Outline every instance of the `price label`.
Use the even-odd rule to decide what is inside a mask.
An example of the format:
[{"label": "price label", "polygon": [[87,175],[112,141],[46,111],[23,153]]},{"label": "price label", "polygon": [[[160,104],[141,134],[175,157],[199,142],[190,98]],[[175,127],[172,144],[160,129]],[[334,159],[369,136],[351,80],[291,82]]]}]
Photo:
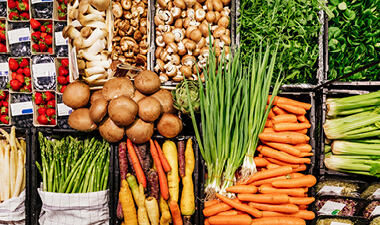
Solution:
[{"label": "price label", "polygon": [[372,212],[370,216],[371,217],[378,215],[380,215],[380,206],[376,206],[374,210]]},{"label": "price label", "polygon": [[0,77],[3,76],[8,76],[9,74],[9,70],[8,63],[0,63]]},{"label": "price label", "polygon": [[332,201],[327,201],[323,206],[318,212],[318,213],[326,215],[336,215],[344,208],[346,204],[334,202]]},{"label": "price label", "polygon": [[323,194],[328,195],[341,195],[341,193],[343,189],[343,187],[329,186],[325,186],[323,187],[322,187],[318,193],[319,195]]},{"label": "price label", "polygon": [[8,34],[9,44],[21,43],[22,42],[27,42],[31,40],[30,37],[30,29],[28,28],[23,28],[19,29],[13,30],[8,31]]},{"label": "price label", "polygon": [[69,116],[73,110],[71,110],[73,109],[69,107],[63,103],[61,103],[57,104],[58,117],[59,116]]},{"label": "price label", "polygon": [[31,4],[33,4],[45,2],[53,2],[53,0],[31,0]]},{"label": "price label", "polygon": [[11,110],[12,116],[16,116],[23,115],[33,114],[33,105],[31,101],[27,101],[29,102],[12,103],[10,107],[11,107]]},{"label": "price label", "polygon": [[55,76],[56,74],[55,68],[55,64],[53,63],[42,63],[40,64],[33,64],[32,67],[33,71],[33,75],[35,78],[42,77],[48,77]]},{"label": "price label", "polygon": [[380,188],[379,188],[371,195],[370,199],[380,199]]},{"label": "price label", "polygon": [[351,224],[337,222],[331,222],[330,225],[349,225]]},{"label": "price label", "polygon": [[62,32],[55,32],[55,40],[56,46],[68,45],[68,38],[65,39],[63,36]]}]

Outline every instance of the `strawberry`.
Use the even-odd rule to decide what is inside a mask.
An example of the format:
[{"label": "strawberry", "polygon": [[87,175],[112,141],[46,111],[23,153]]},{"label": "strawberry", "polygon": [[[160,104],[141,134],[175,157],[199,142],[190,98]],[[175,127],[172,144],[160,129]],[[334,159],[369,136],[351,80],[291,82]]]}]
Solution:
[{"label": "strawberry", "polygon": [[46,114],[48,117],[55,118],[56,111],[54,110],[56,109],[50,108],[48,110],[47,108]]},{"label": "strawberry", "polygon": [[19,63],[15,60],[17,59],[11,58],[10,57],[8,64],[9,64],[9,68],[13,71],[16,71],[18,69],[19,65]]},{"label": "strawberry", "polygon": [[24,78],[24,75],[20,74],[19,73],[16,77],[16,79],[20,82],[21,82],[22,85],[25,81]]},{"label": "strawberry", "polygon": [[5,45],[1,43],[0,44],[0,52],[7,52],[7,48],[6,45]]},{"label": "strawberry", "polygon": [[9,105],[8,100],[4,101],[3,101],[2,105],[5,107],[9,107]]},{"label": "strawberry", "polygon": [[23,84],[19,81],[20,80],[14,79],[10,81],[10,85],[12,89],[12,90],[16,91],[20,90],[20,89],[22,85]]},{"label": "strawberry", "polygon": [[6,40],[5,30],[1,29],[0,32],[0,40]]},{"label": "strawberry", "polygon": [[19,61],[19,66],[23,68],[27,67],[29,64],[28,60],[25,58],[20,58]]},{"label": "strawberry", "polygon": [[51,100],[47,102],[47,107],[50,108],[54,108],[55,106],[55,100]]},{"label": "strawberry", "polygon": [[30,20],[30,24],[32,28],[32,29],[37,30],[41,25],[42,24],[38,21],[32,18]]},{"label": "strawberry", "polygon": [[50,46],[51,45],[53,40],[52,41],[52,36],[51,35],[47,35],[44,39],[46,44]]},{"label": "strawberry", "polygon": [[68,76],[66,77],[67,83],[70,83],[70,76]]},{"label": "strawberry", "polygon": [[2,115],[0,118],[0,122],[2,122],[4,124],[9,124],[9,117],[6,115]]},{"label": "strawberry", "polygon": [[23,92],[31,92],[31,90],[27,87],[25,86],[23,87],[18,91]]},{"label": "strawberry", "polygon": [[63,65],[59,67],[58,70],[60,76],[67,76],[69,72]]},{"label": "strawberry", "polygon": [[16,72],[12,72],[12,79],[16,79],[17,73]]},{"label": "strawberry", "polygon": [[18,74],[23,74],[23,68],[18,68],[16,72]]},{"label": "strawberry", "polygon": [[11,10],[12,9],[17,7],[17,5],[16,1],[12,0],[8,0],[8,6]]},{"label": "strawberry", "polygon": [[49,124],[52,125],[56,125],[56,120],[54,118],[50,118]]},{"label": "strawberry", "polygon": [[66,90],[67,85],[59,85],[59,91],[62,93],[64,93],[65,88]]},{"label": "strawberry", "polygon": [[41,32],[39,31],[35,31],[37,32],[33,32],[31,36],[32,36],[33,41],[36,43],[38,43],[39,40],[41,36]]},{"label": "strawberry", "polygon": [[29,20],[30,18],[29,13],[28,12],[24,12],[20,14],[21,20]]},{"label": "strawberry", "polygon": [[22,12],[23,11],[27,11],[29,10],[29,6],[28,3],[20,2],[19,1],[15,4],[17,4],[17,9]]},{"label": "strawberry", "polygon": [[0,110],[1,115],[8,115],[8,108],[6,107],[1,107],[1,112]]},{"label": "strawberry", "polygon": [[48,46],[42,41],[40,41],[39,44],[40,52],[46,52],[48,48]]},{"label": "strawberry", "polygon": [[47,109],[43,106],[41,106],[38,110],[38,114],[41,115],[46,115]]},{"label": "strawberry", "polygon": [[43,25],[41,26],[40,27],[41,32],[46,32],[46,26]]},{"label": "strawberry", "polygon": [[7,93],[2,90],[0,90],[0,100],[4,100],[7,96]]},{"label": "strawberry", "polygon": [[42,93],[43,100],[47,101],[54,100],[55,99],[55,95],[51,92],[48,91],[46,92],[43,94]]},{"label": "strawberry", "polygon": [[47,51],[48,52],[51,54],[53,54],[53,50],[50,46]]},{"label": "strawberry", "polygon": [[48,120],[46,116],[45,115],[41,115],[37,117],[37,119],[38,123],[44,125],[48,124]]},{"label": "strawberry", "polygon": [[64,85],[67,84],[67,79],[63,76],[58,76],[57,79],[58,84]]},{"label": "strawberry", "polygon": [[9,19],[12,20],[18,20],[19,18],[19,14],[16,12],[10,12],[9,15]]},{"label": "strawberry", "polygon": [[36,92],[33,97],[32,99],[34,100],[36,105],[40,105],[42,103],[43,99],[42,98],[42,94],[40,92]]},{"label": "strawberry", "polygon": [[31,76],[30,69],[31,68],[26,67],[24,69],[23,67],[23,72],[26,77],[30,77]]},{"label": "strawberry", "polygon": [[34,52],[39,52],[40,51],[39,46],[38,44],[34,44],[33,43],[32,48]]},{"label": "strawberry", "polygon": [[68,68],[69,64],[69,63],[68,59],[63,59],[62,58],[61,63],[64,68]]},{"label": "strawberry", "polygon": [[48,34],[46,32],[42,32],[41,34],[41,38],[45,38]]},{"label": "strawberry", "polygon": [[46,27],[46,32],[52,34],[52,24],[48,24]]}]

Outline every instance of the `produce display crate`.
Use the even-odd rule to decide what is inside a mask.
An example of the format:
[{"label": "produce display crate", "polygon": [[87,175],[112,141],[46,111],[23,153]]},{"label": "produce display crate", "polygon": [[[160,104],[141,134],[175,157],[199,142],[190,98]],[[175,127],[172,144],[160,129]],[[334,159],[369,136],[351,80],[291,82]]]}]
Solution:
[{"label": "produce display crate", "polygon": [[[185,147],[186,145],[186,141],[191,138],[193,141],[193,145],[195,161],[195,166],[193,174],[194,193],[196,210],[194,215],[191,218],[190,222],[194,225],[203,225],[203,221],[199,220],[202,213],[199,206],[203,205],[199,197],[203,189],[200,185],[202,183],[202,179],[203,173],[200,167],[201,161],[200,163],[201,156],[197,142],[195,136],[187,135],[179,135],[171,140],[177,144],[178,141],[183,140],[185,141]],[[114,188],[114,192],[111,192],[113,196],[112,195],[114,205],[113,206],[113,210],[110,218],[115,218],[115,223],[111,224],[121,224],[121,221],[117,219],[116,212],[120,187],[120,173],[118,155],[118,144],[115,144],[114,147],[115,151],[114,152],[114,160],[113,158],[114,166],[114,173],[113,178],[115,187]],[[157,140],[161,147],[165,140],[169,140],[160,135],[155,135],[151,138],[154,140]],[[180,178],[180,190],[182,190],[182,181]],[[146,151],[150,151],[148,147]],[[179,201],[181,196],[179,195]]]},{"label": "produce display crate", "polygon": [[[50,19],[36,19],[37,21],[41,23],[41,27],[44,23],[48,23],[52,25],[52,30],[50,34],[52,38],[52,42],[51,46],[52,50],[52,53],[51,53],[47,51],[43,52],[39,51],[40,52],[34,51],[34,50],[32,46],[35,44],[39,44],[35,42],[34,41],[32,37],[30,42],[31,48],[31,54],[34,55],[55,55],[55,43],[54,45],[55,38],[54,34],[55,34],[54,30],[55,26],[54,28],[55,23]],[[34,30],[31,25],[30,28],[30,33],[32,34],[39,30]],[[47,50],[49,48],[48,46]]]},{"label": "produce display crate", "polygon": [[[41,200],[37,191],[37,188],[39,188],[42,181],[42,178],[37,167],[35,163],[37,161],[41,162],[41,158],[39,146],[38,136],[38,132],[42,132],[44,136],[64,137],[70,135],[74,137],[86,137],[88,136],[102,138],[98,132],[85,133],[76,131],[69,129],[62,129],[40,128],[31,128],[31,141],[30,148],[31,146],[30,163],[30,172],[29,179],[31,179],[28,189],[30,196],[29,200],[30,202],[30,224],[38,224],[38,222],[42,204]],[[110,153],[109,176],[108,180],[109,188],[109,193],[115,193],[114,184],[114,159],[115,149],[111,143],[110,146]],[[110,214],[115,211],[114,206],[113,197],[109,196],[109,200],[110,224],[114,224],[114,219]]]},{"label": "produce display crate", "polygon": [[5,52],[0,52],[0,54],[9,54],[9,47],[8,34],[7,36],[8,30],[8,20],[5,18],[0,17],[0,22],[5,24],[6,39],[5,40],[6,44],[5,45],[7,49],[7,51]]},{"label": "produce display crate", "polygon": [[321,219],[328,218],[337,218],[348,219],[356,225],[368,225],[368,220],[365,219],[361,217],[352,216],[354,217],[338,216],[332,216],[320,215],[322,216],[318,216],[318,217],[313,224],[314,225],[318,224],[316,223],[319,217]]},{"label": "produce display crate", "polygon": [[[13,58],[13,59],[17,60],[21,58],[23,58],[24,60],[24,58],[28,60],[29,64],[30,72],[31,74],[29,78],[30,78],[30,79],[32,90],[32,92],[34,88],[33,81],[33,80],[32,63],[33,65],[32,60],[30,57],[10,57],[8,58],[8,62],[9,64],[9,59]],[[9,72],[8,71],[9,81],[13,80],[12,79],[12,72],[16,72],[17,71],[12,71],[8,66]],[[11,88],[9,88],[10,93],[33,93],[31,92],[21,92],[20,90],[16,91],[15,91]]]}]

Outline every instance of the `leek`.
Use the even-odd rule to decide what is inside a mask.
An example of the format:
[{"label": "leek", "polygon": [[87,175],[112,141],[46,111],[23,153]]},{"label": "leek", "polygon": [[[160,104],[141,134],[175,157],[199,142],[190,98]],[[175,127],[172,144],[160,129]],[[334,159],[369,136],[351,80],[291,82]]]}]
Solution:
[{"label": "leek", "polygon": [[338,140],[335,140],[331,146],[332,152],[336,155],[354,155],[375,156],[380,156],[380,145],[378,144],[371,144],[354,142]]},{"label": "leek", "polygon": [[380,160],[378,159],[373,159],[372,157],[368,156],[348,156],[336,155],[332,155],[330,156],[325,158],[324,160],[325,166],[329,169],[341,172],[350,173],[380,177]]}]

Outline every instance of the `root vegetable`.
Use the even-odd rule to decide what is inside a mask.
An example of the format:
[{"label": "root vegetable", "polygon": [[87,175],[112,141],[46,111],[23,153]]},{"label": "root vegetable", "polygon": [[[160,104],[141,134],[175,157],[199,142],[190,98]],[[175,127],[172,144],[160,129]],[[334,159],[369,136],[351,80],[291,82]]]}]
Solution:
[{"label": "root vegetable", "polygon": [[179,140],[177,144],[178,148],[178,155],[179,171],[181,177],[183,178],[186,174],[185,167],[186,162],[185,161],[185,143],[182,139],[180,142]]},{"label": "root vegetable", "polygon": [[92,120],[90,117],[90,113],[89,109],[85,108],[80,108],[75,110],[70,114],[70,115],[68,119],[68,123],[72,128],[77,130],[80,131],[89,132],[94,130],[98,127],[97,126]]},{"label": "root vegetable", "polygon": [[158,204],[156,198],[152,197],[148,197],[145,202],[147,211],[148,213],[149,219],[152,225],[159,225],[159,219],[160,221],[159,214],[160,216],[159,211]]},{"label": "root vegetable", "polygon": [[132,98],[134,94],[134,88],[132,83],[129,78],[123,77],[118,77],[111,79],[106,82],[103,87],[102,93],[104,98],[108,101],[109,101],[120,96],[126,96]]},{"label": "root vegetable", "polygon": [[156,99],[152,97],[145,97],[143,98],[137,102],[138,108],[139,109],[138,112],[139,117],[146,122],[153,122],[157,119],[158,119],[161,114],[162,108],[162,107],[159,101]]},{"label": "root vegetable", "polygon": [[89,112],[90,114],[90,118],[91,118],[93,122],[98,123],[102,120],[107,113],[107,111],[108,101],[102,98],[97,100],[91,105]]},{"label": "root vegetable", "polygon": [[150,96],[155,98],[159,101],[163,108],[163,113],[175,113],[175,110],[173,104],[173,97],[170,91],[163,89],[161,89],[152,95]]},{"label": "root vegetable", "polygon": [[135,143],[139,144],[147,142],[152,137],[154,130],[154,124],[152,123],[147,123],[142,120],[138,118],[128,127],[126,129],[126,133],[127,137],[133,141]]},{"label": "root vegetable", "polygon": [[157,74],[152,71],[148,70],[147,70],[140,72],[136,77],[134,81],[135,86],[137,90],[138,90],[143,94],[152,94],[158,91],[160,88],[161,83],[159,78]]},{"label": "root vegetable", "polygon": [[99,131],[102,137],[108,141],[109,142],[117,142],[121,140],[124,136],[124,127],[120,127],[115,124],[111,119],[112,118],[106,117],[101,123],[99,127]]},{"label": "root vegetable", "polygon": [[172,214],[173,220],[173,225],[183,225],[183,223],[180,210],[178,205],[176,201],[172,200],[170,200],[169,205],[170,210]]},{"label": "root vegetable", "polygon": [[[142,153],[138,147],[134,144],[133,143],[133,147],[135,151],[140,164],[142,168],[143,168],[143,164],[144,160],[142,154]],[[143,169],[143,170],[145,174],[149,171],[146,171]]]},{"label": "root vegetable", "polygon": [[119,145],[119,161],[120,179],[125,181],[128,170],[128,164],[126,152],[127,152],[126,147],[126,142],[120,142]]},{"label": "root vegetable", "polygon": [[194,187],[192,178],[193,170],[194,172],[195,162],[194,151],[192,145],[193,144],[192,139],[188,139],[186,146],[185,154],[185,175],[182,179],[183,187],[182,191],[180,207],[181,211],[181,214],[187,217],[188,217],[192,216],[195,212],[195,204]]},{"label": "root vegetable", "polygon": [[138,219],[139,225],[148,225],[150,224],[146,207],[145,206],[145,199],[144,188],[142,184],[143,183],[140,183],[139,188],[139,200],[137,201],[138,209]]},{"label": "root vegetable", "polygon": [[168,162],[171,167],[171,171],[167,173],[167,176],[169,191],[170,200],[173,201],[178,202],[179,194],[179,183],[178,166],[178,162],[177,149],[175,143],[167,140],[163,145],[162,149],[165,156]]},{"label": "root vegetable", "polygon": [[169,225],[172,219],[171,214],[169,210],[169,207],[167,203],[162,197],[160,194],[159,207],[161,213],[160,224],[161,225]]},{"label": "root vegetable", "polygon": [[165,113],[160,119],[157,125],[157,129],[161,135],[162,135],[167,138],[172,138],[178,135],[182,130],[182,121],[176,115],[172,114]]},{"label": "root vegetable", "polygon": [[160,159],[158,155],[158,149],[156,149],[155,145],[154,145],[152,140],[150,140],[150,150],[157,170],[160,186],[161,198],[163,198],[165,200],[169,199],[169,191],[168,184],[165,172],[163,170]]},{"label": "root vegetable", "polygon": [[124,223],[127,225],[138,225],[136,210],[133,199],[131,191],[126,180],[123,180],[122,182],[122,186],[119,194],[119,198],[122,205],[123,212],[124,216]]},{"label": "root vegetable", "polygon": [[109,104],[108,111],[108,113],[110,117],[115,124],[119,126],[127,126],[133,123],[135,120],[138,110],[138,105],[129,97],[125,96],[121,96],[111,100]]},{"label": "root vegetable", "polygon": [[137,155],[135,151],[132,143],[130,139],[127,139],[127,149],[133,163],[133,166],[135,170],[137,179],[138,179],[138,182],[143,184],[143,187],[146,188],[147,186],[146,176],[145,175],[143,171],[140,163],[138,159]]},{"label": "root vegetable", "polygon": [[159,198],[159,181],[158,174],[157,170],[154,170],[152,169],[147,173],[147,177],[149,186],[149,196],[154,197],[158,202]]},{"label": "root vegetable", "polygon": [[74,109],[80,108],[85,106],[87,105],[90,98],[90,89],[88,85],[84,83],[79,81],[75,81],[75,82],[70,83],[66,88],[62,98],[64,104]]},{"label": "root vegetable", "polygon": [[133,195],[133,198],[137,204],[138,200],[139,202],[139,185],[137,183],[135,176],[131,175],[132,174],[127,174],[126,177],[126,179]]}]

